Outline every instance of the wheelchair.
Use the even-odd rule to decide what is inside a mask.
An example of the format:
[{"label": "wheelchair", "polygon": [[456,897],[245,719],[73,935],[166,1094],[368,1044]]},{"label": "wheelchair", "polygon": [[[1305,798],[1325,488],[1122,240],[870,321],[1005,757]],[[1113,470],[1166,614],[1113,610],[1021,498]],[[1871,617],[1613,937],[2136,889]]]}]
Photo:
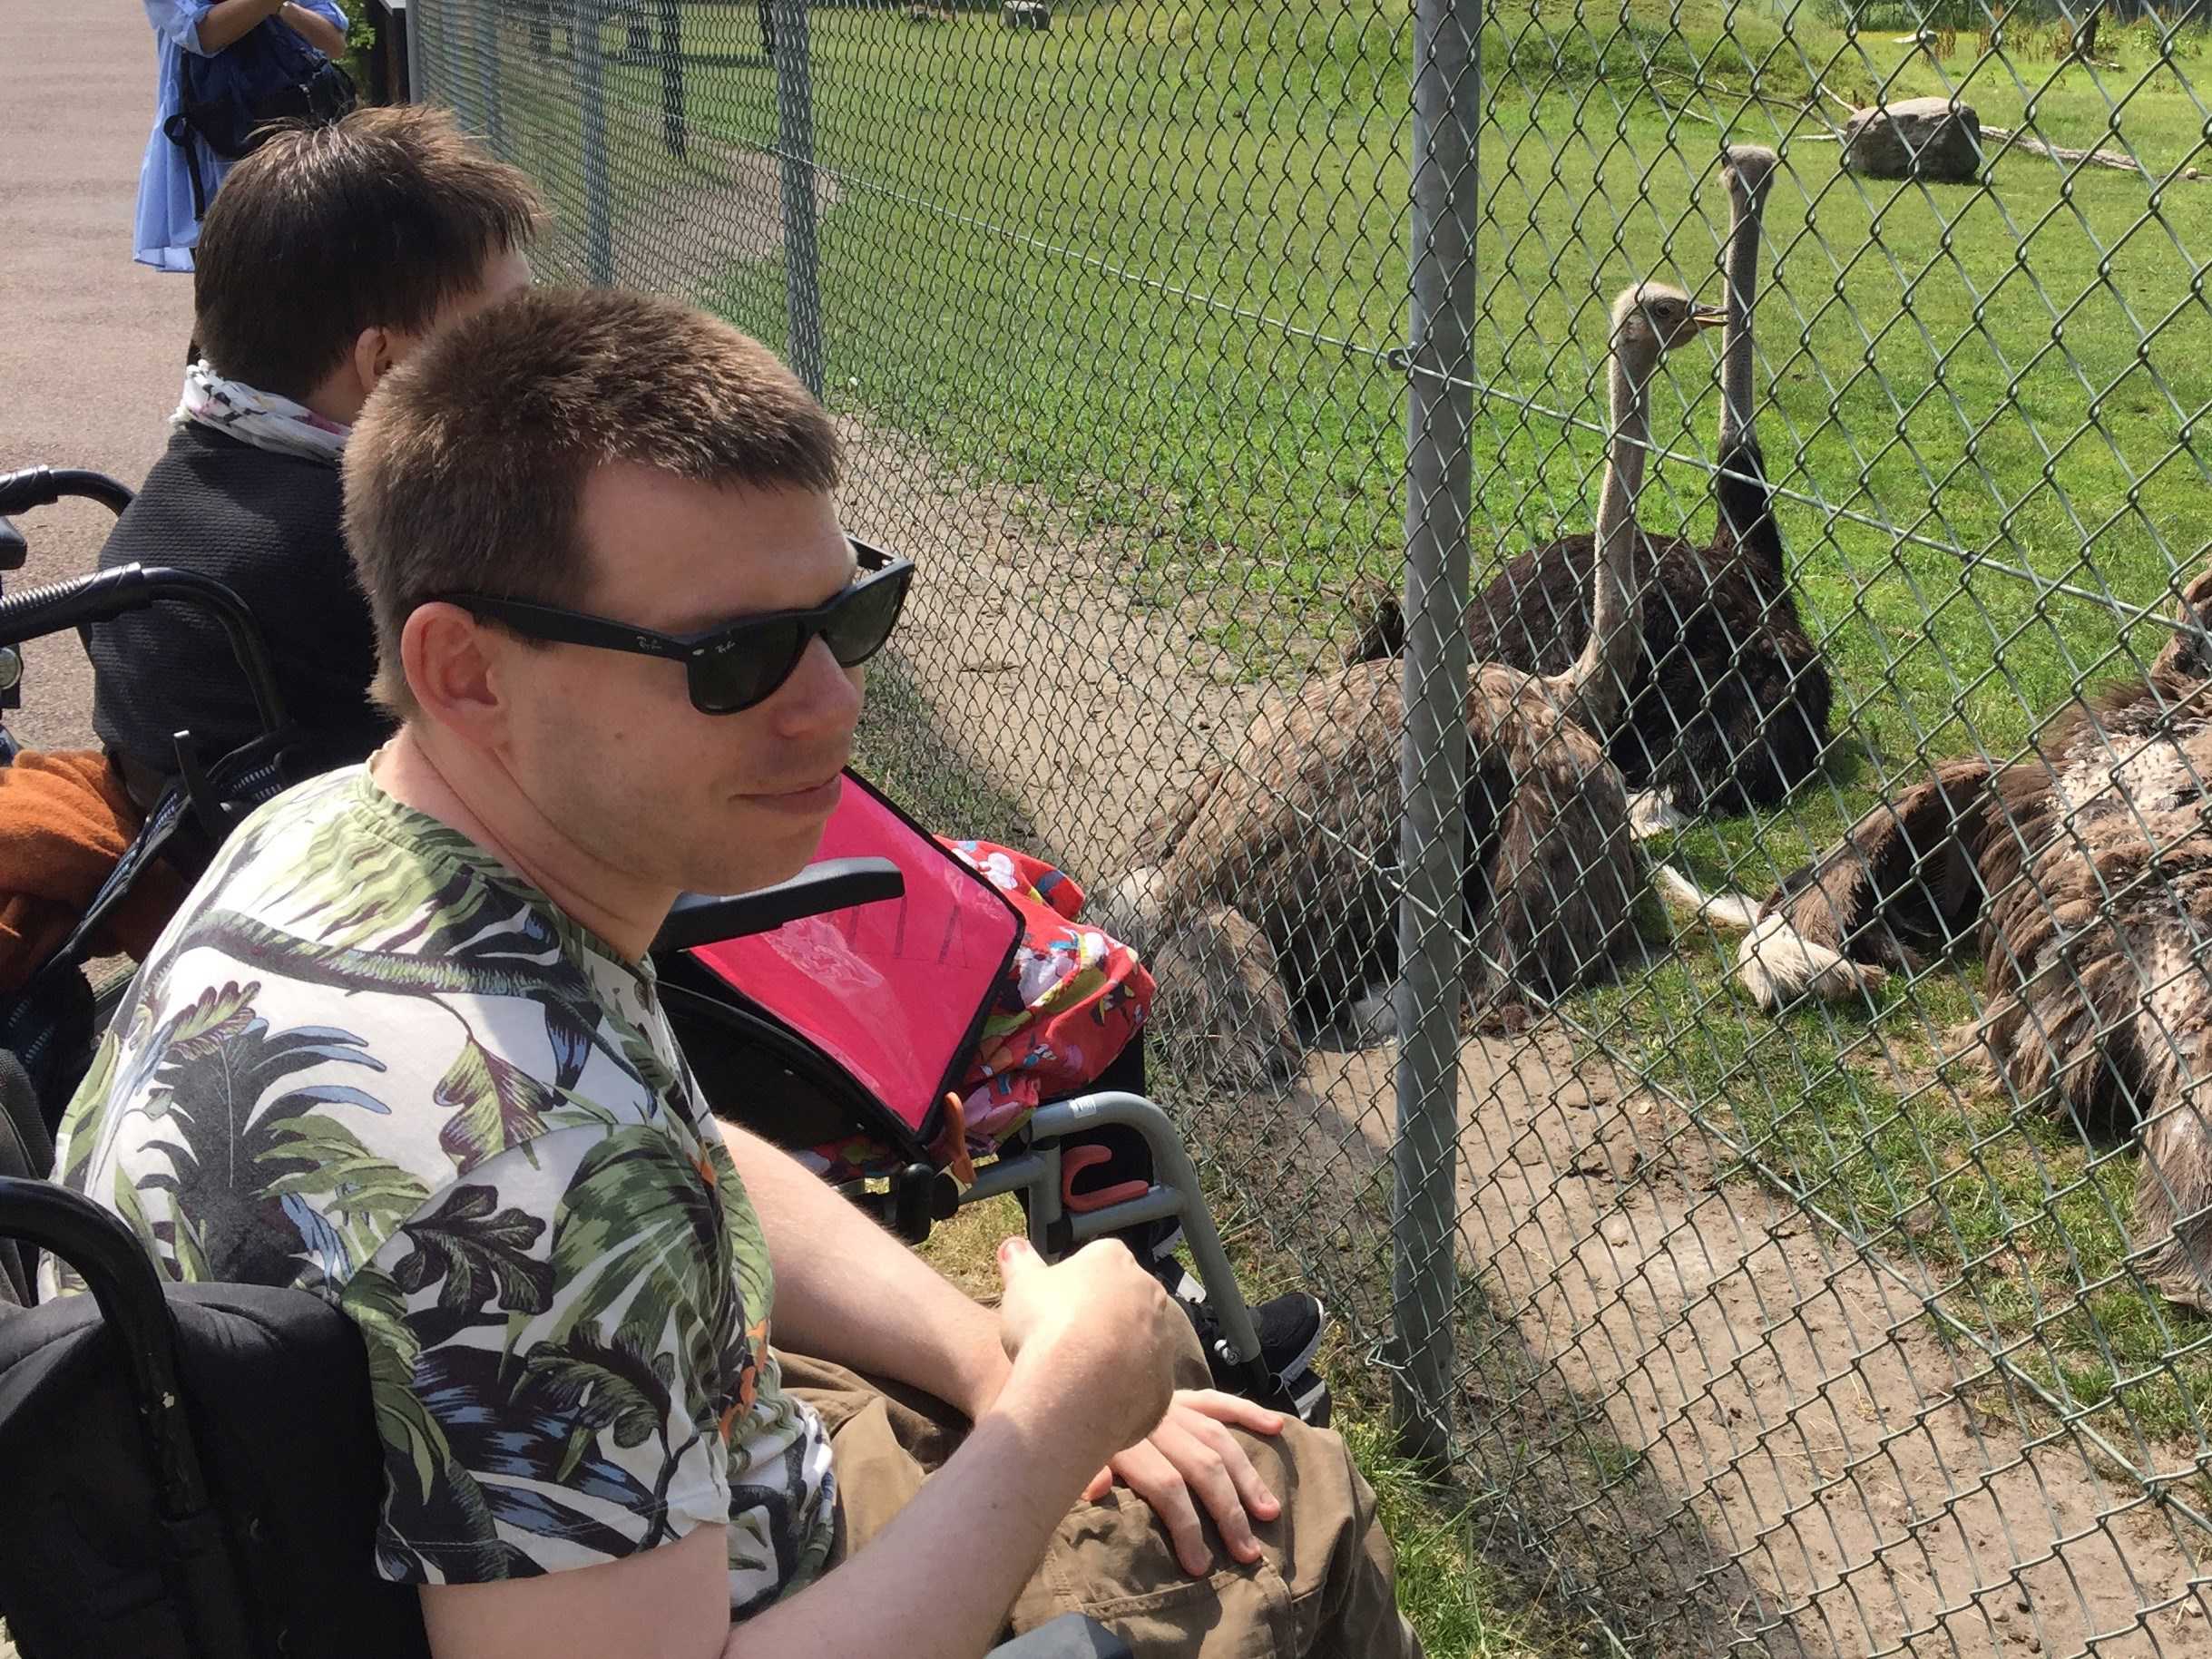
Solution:
[{"label": "wheelchair", "polygon": [[[23,702],[24,642],[164,602],[196,606],[217,617],[253,699],[263,733],[237,751],[206,765],[189,732],[174,735],[178,780],[153,804],[139,833],[65,941],[34,969],[22,990],[0,1001],[0,1159],[10,1137],[51,1155],[50,1136],[127,981],[117,980],[95,991],[83,970],[101,924],[152,863],[165,858],[186,874],[202,865],[233,824],[290,781],[283,762],[295,739],[261,634],[245,603],[220,583],[193,572],[131,566],[0,597],[0,766],[12,764],[20,748],[5,718]],[[133,498],[126,485],[96,472],[38,467],[0,476],[0,581],[24,568],[28,547],[13,517],[68,497],[95,500],[120,515]]]},{"label": "wheelchair", "polygon": [[[47,1183],[53,1131],[124,984],[96,998],[83,970],[99,921],[156,857],[193,874],[245,814],[290,783],[287,756],[295,742],[254,617],[222,584],[189,573],[134,565],[0,597],[0,712],[21,705],[21,643],[160,603],[198,604],[220,617],[264,727],[250,745],[210,762],[180,733],[177,776],[70,937],[0,1010],[0,1459],[10,1498],[0,1509],[0,1604],[26,1659],[64,1654],[406,1654],[424,1651],[415,1595],[374,1578],[370,1549],[380,1478],[362,1347],[348,1321],[308,1293],[250,1285],[162,1283],[129,1231],[95,1205]],[[1130,1088],[1043,1103],[962,1188],[945,1170],[942,1097],[984,1017],[940,1022],[928,1046],[870,1050],[867,1010],[812,1031],[785,1017],[794,981],[774,972],[781,936],[800,926],[852,949],[969,929],[962,967],[994,969],[1020,924],[989,884],[855,778],[850,849],[758,893],[680,899],[653,948],[674,1025],[710,1098],[747,1105],[734,1118],[791,1150],[863,1140],[890,1159],[845,1184],[847,1195],[915,1242],[963,1204],[1010,1192],[1023,1198],[1032,1240],[1048,1258],[1130,1226],[1177,1217],[1234,1365],[1258,1397],[1281,1399],[1187,1154],[1164,1112]],[[1063,1147],[1109,1123],[1132,1129],[1150,1149],[1153,1177],[1091,1205],[1070,1205]],[[127,506],[130,492],[100,475],[37,469],[0,478],[0,573],[23,568],[24,541],[8,518],[71,493]],[[996,1653],[1041,1658],[1121,1651],[1101,1626],[1061,1620]],[[34,1251],[50,1250],[82,1274],[92,1293],[34,1306]],[[903,962],[896,944],[874,967],[944,983],[945,957]],[[359,1384],[331,1403],[329,1378]],[[0,762],[15,754],[0,718]]]}]

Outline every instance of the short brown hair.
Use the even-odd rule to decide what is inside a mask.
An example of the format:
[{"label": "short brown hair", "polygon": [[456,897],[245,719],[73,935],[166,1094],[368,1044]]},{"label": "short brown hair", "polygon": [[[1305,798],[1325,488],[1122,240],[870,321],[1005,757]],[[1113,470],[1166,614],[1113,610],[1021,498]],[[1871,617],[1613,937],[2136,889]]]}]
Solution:
[{"label": "short brown hair", "polygon": [[283,396],[303,400],[338,367],[363,330],[377,326],[419,332],[450,299],[470,291],[496,256],[526,246],[543,219],[538,198],[524,172],[494,159],[462,133],[450,112],[430,105],[360,109],[333,124],[279,131],[229,174],[207,211],[195,253],[195,331],[203,354],[220,375]]},{"label": "short brown hair", "polygon": [[501,303],[444,332],[378,384],[348,442],[343,465],[346,538],[376,626],[379,663],[375,696],[403,717],[415,708],[401,669],[399,635],[413,609],[436,595],[466,590],[574,606],[592,578],[579,526],[582,489],[592,468],[628,462],[705,483],[832,493],[839,481],[840,444],[829,415],[769,349],[720,320],[672,299],[617,289],[535,289]]}]

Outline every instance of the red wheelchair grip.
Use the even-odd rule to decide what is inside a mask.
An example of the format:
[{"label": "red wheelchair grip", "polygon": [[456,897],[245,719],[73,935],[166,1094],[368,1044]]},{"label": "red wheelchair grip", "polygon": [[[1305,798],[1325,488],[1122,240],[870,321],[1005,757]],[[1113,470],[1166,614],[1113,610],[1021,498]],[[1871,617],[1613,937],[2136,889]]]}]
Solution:
[{"label": "red wheelchair grip", "polygon": [[1140,1179],[1126,1181],[1078,1195],[1073,1189],[1074,1179],[1084,1171],[1111,1158],[1111,1154],[1107,1147],[1092,1145],[1064,1149],[1061,1165],[1063,1207],[1073,1214],[1084,1214],[1143,1196],[1150,1190],[1150,1181]]}]

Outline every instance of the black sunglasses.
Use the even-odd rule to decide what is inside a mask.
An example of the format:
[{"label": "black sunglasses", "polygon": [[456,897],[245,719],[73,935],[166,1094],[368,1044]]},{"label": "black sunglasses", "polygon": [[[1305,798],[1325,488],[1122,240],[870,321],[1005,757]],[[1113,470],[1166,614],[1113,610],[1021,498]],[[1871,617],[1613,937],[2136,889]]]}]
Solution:
[{"label": "black sunglasses", "polygon": [[848,537],[863,576],[819,607],[749,616],[699,633],[670,636],[597,616],[523,600],[464,592],[435,595],[417,602],[447,602],[531,639],[610,649],[681,661],[686,667],[690,699],[704,714],[739,713],[772,697],[796,671],[812,639],[821,638],[842,667],[858,667],[882,649],[899,619],[914,572],[914,564]]}]

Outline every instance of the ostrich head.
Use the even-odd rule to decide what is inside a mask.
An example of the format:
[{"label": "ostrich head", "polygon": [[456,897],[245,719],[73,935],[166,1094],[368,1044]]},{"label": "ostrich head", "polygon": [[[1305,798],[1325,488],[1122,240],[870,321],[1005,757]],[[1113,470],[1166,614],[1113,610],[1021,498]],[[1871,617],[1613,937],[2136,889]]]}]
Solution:
[{"label": "ostrich head", "polygon": [[1630,371],[1631,381],[1639,386],[1649,376],[1662,354],[1688,344],[1703,328],[1726,325],[1726,309],[1699,304],[1679,289],[1654,279],[1625,288],[1612,306],[1612,339],[1615,355]]},{"label": "ostrich head", "polygon": [[1760,203],[1780,162],[1777,152],[1769,147],[1747,144],[1729,144],[1723,148],[1723,171],[1731,193],[1755,210]]}]

